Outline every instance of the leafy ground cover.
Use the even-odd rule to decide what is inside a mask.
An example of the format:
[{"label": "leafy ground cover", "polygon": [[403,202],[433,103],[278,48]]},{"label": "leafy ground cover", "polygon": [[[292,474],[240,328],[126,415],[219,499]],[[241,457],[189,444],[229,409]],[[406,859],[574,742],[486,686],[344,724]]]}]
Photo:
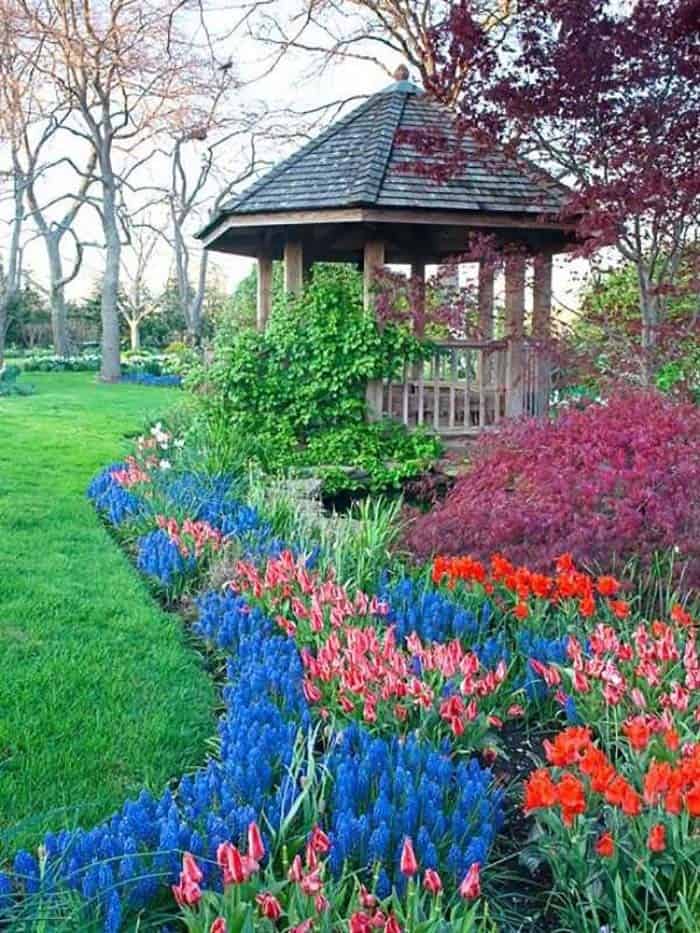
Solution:
[{"label": "leafy ground cover", "polygon": [[[156,424],[128,457],[102,470],[89,485],[90,499],[158,592],[190,610],[193,634],[204,643],[224,701],[215,755],[156,795],[144,790],[92,829],[48,834],[40,852],[20,851],[0,881],[0,909],[15,926],[51,909],[54,929],[129,929],[138,911],[141,926],[149,929],[175,917],[192,933],[247,933],[254,930],[436,933],[533,929],[580,933],[671,933],[696,930],[700,907],[698,868],[700,668],[696,647],[697,620],[680,604],[668,605],[660,618],[645,619],[635,595],[610,575],[594,576],[578,571],[570,555],[562,555],[549,573],[534,572],[496,556],[485,564],[465,556],[440,558],[416,574],[389,562],[365,591],[341,577],[323,545],[290,516],[285,521],[250,505],[251,481],[196,472],[180,437]],[[516,743],[528,746],[521,762],[512,760]],[[503,897],[517,887],[528,900]]]},{"label": "leafy ground cover", "polygon": [[144,785],[159,788],[186,763],[200,759],[204,742],[213,729],[213,690],[199,660],[187,644],[178,621],[163,613],[98,520],[85,497],[85,486],[98,467],[121,451],[125,435],[137,432],[145,416],[154,414],[173,400],[174,391],[136,386],[98,386],[91,374],[35,374],[30,377],[37,391],[32,397],[0,399],[0,656],[3,662],[0,684],[0,858],[24,844],[35,845],[48,828],[92,822],[108,813],[129,794]]}]

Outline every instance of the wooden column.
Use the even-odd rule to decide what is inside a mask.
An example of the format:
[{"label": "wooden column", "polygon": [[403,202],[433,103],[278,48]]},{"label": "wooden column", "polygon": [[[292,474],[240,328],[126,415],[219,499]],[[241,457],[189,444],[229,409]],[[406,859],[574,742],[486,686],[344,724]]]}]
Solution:
[{"label": "wooden column", "polygon": [[491,263],[480,262],[478,274],[478,294],[479,328],[483,340],[489,341],[494,338],[494,269]]},{"label": "wooden column", "polygon": [[[372,289],[377,270],[385,264],[385,245],[383,241],[367,241],[364,246],[363,263],[364,293],[364,309],[370,309],[372,305]],[[367,413],[369,420],[376,420],[382,417],[384,389],[382,380],[375,380],[368,383],[366,390]]]},{"label": "wooden column", "polygon": [[303,286],[303,275],[304,271],[303,260],[303,251],[302,242],[295,240],[288,240],[285,245],[284,252],[284,284],[285,292],[289,294],[296,295],[301,293]]},{"label": "wooden column", "polygon": [[508,339],[508,354],[506,380],[506,416],[511,417],[518,417],[525,413],[524,375],[524,348],[523,344],[525,307],[525,259],[519,256],[513,256],[506,259],[505,277],[506,335]]},{"label": "wooden column", "polygon": [[538,339],[546,339],[550,336],[551,320],[552,288],[552,256],[548,254],[540,254],[535,257],[534,264],[533,297],[533,336]]},{"label": "wooden column", "polygon": [[272,288],[272,278],[273,262],[271,257],[264,255],[258,255],[258,262],[257,289],[257,310],[256,319],[257,329],[260,333],[265,330],[266,324],[271,310]]},{"label": "wooden column", "polygon": [[533,338],[535,339],[537,356],[536,367],[536,414],[547,414],[551,384],[551,361],[549,355],[548,341],[551,335],[552,277],[552,254],[543,253],[536,256],[534,262],[533,303]]},{"label": "wooden column", "polygon": [[414,322],[414,333],[419,338],[423,338],[425,334],[425,263],[421,261],[415,261],[411,263],[411,278],[419,283],[419,287],[416,292],[415,297],[416,304]]},{"label": "wooden column", "polygon": [[377,268],[383,266],[385,261],[385,245],[383,241],[367,241],[364,246],[363,277],[364,275],[364,305],[367,309],[371,306],[372,296],[372,288]]}]

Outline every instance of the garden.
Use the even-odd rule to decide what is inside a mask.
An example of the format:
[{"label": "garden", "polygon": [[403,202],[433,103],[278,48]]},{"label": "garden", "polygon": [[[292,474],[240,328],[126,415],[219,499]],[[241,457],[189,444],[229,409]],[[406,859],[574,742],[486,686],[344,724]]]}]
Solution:
[{"label": "garden", "polygon": [[0,250],[0,932],[21,933],[697,933],[700,927],[700,194],[698,166],[700,43],[697,0],[519,0],[246,1],[233,7],[180,0],[0,0],[0,182],[7,225]]},{"label": "garden", "polygon": [[[4,805],[16,831],[4,834],[0,916],[8,929],[125,929],[427,931],[672,931],[697,929],[700,796],[700,665],[696,646],[700,515],[694,495],[700,463],[700,413],[694,404],[651,388],[607,388],[595,399],[578,398],[551,418],[507,424],[480,444],[461,475],[437,491],[431,470],[441,448],[430,434],[366,420],[364,384],[426,346],[363,310],[356,277],[341,268],[321,270],[299,299],[279,299],[265,335],[221,329],[211,364],[189,364],[182,391],[145,385],[95,386],[89,373],[31,373],[37,394],[4,400],[15,440],[2,454],[14,469],[13,502],[28,501],[24,519],[3,513],[14,538],[12,598],[34,620],[30,645],[18,638],[4,691],[22,717],[23,672],[35,652],[52,701],[24,724],[41,757],[17,773],[12,747],[2,768],[16,790]],[[79,726],[85,703],[102,705],[105,727],[87,739]],[[51,455],[30,483],[19,465],[26,445]],[[51,707],[74,710],[73,750],[53,723]],[[80,604],[58,605],[51,594],[81,573]],[[43,527],[42,557],[33,552],[26,514]],[[90,631],[85,604],[98,599],[99,629]],[[54,624],[55,658],[41,653]],[[148,759],[149,779],[140,788],[134,780]],[[44,601],[52,622],[26,607]],[[22,579],[46,579],[46,596]],[[78,437],[65,436],[68,418]]]}]

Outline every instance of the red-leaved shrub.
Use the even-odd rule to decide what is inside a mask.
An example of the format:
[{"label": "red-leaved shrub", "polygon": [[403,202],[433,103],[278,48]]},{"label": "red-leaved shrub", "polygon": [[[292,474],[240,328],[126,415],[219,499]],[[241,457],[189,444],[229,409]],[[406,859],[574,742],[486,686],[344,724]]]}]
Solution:
[{"label": "red-leaved shrub", "polygon": [[688,561],[687,584],[700,585],[700,408],[675,402],[653,391],[627,391],[616,393],[604,401],[564,413],[555,420],[532,420],[509,423],[498,433],[482,439],[469,472],[461,477],[442,503],[413,522],[406,537],[409,548],[421,560],[435,554],[471,554],[486,560],[495,551],[534,569],[547,570],[556,556],[569,551],[578,564],[610,568],[613,562],[638,557],[647,562],[655,552],[678,548],[679,562]]}]

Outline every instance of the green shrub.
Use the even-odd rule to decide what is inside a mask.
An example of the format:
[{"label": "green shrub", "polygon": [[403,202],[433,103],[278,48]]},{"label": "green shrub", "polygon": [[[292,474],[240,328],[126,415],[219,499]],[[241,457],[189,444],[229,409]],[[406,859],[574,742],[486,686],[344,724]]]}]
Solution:
[{"label": "green shrub", "polygon": [[35,390],[32,385],[19,383],[18,379],[21,374],[21,369],[17,366],[12,365],[0,370],[0,397],[17,396],[25,396],[33,394]]},{"label": "green shrub", "polygon": [[264,335],[245,329],[220,340],[212,366],[190,381],[201,397],[205,446],[215,468],[226,469],[253,461],[270,473],[282,473],[290,468],[321,467],[326,491],[363,486],[376,489],[399,484],[402,479],[420,472],[439,452],[439,442],[423,433],[410,433],[394,423],[368,423],[365,395],[367,381],[397,375],[406,359],[418,359],[426,352],[408,332],[393,326],[380,329],[373,315],[363,309],[361,278],[350,268],[326,266],[316,271],[313,282],[298,299],[278,300]]}]

